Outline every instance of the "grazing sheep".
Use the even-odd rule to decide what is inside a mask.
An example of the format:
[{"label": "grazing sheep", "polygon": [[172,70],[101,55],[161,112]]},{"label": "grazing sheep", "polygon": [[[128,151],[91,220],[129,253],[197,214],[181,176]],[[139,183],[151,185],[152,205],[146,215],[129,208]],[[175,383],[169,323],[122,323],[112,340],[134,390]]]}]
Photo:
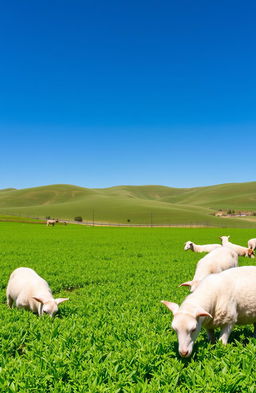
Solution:
[{"label": "grazing sheep", "polygon": [[230,236],[221,236],[220,238],[223,246],[226,246],[231,247],[237,252],[238,256],[243,256],[247,257],[254,258],[254,254],[253,249],[248,248],[235,244],[231,243],[229,240]]},{"label": "grazing sheep", "polygon": [[210,275],[205,278],[194,292],[186,297],[180,307],[178,304],[165,301],[161,301],[173,314],[172,328],[176,331],[178,337],[179,347],[179,352],[182,357],[189,357],[192,352],[193,346],[202,326],[206,328],[210,341],[214,343],[214,329],[220,327],[221,329],[220,339],[223,344],[227,344],[229,336],[234,325],[238,324],[242,325],[254,323],[254,334],[256,330],[256,267],[252,266],[245,266],[231,269],[215,274]]},{"label": "grazing sheep", "polygon": [[53,226],[57,223],[59,222],[57,218],[56,220],[54,219],[48,219],[46,223],[47,226]]},{"label": "grazing sheep", "polygon": [[220,244],[212,244],[202,245],[198,245],[190,241],[187,241],[185,244],[184,249],[185,251],[190,249],[191,250],[195,252],[210,252],[215,249],[218,248],[222,247],[221,246]]},{"label": "grazing sheep", "polygon": [[208,275],[215,273],[219,273],[224,270],[238,266],[238,256],[236,252],[230,247],[225,247],[225,246],[216,249],[209,253],[198,261],[196,269],[193,279],[180,285],[181,286],[189,286],[192,293],[197,287],[202,279]]},{"label": "grazing sheep", "polygon": [[7,303],[11,308],[14,302],[17,308],[24,308],[30,310],[35,313],[39,315],[46,313],[53,317],[58,310],[58,305],[63,302],[70,299],[66,298],[62,298],[54,299],[52,295],[51,289],[49,287],[47,282],[41,277],[32,269],[24,267],[20,267],[13,271],[11,275],[6,289]]},{"label": "grazing sheep", "polygon": [[254,239],[250,239],[248,242],[248,248],[252,250],[255,250],[256,248],[256,238],[252,238]]}]

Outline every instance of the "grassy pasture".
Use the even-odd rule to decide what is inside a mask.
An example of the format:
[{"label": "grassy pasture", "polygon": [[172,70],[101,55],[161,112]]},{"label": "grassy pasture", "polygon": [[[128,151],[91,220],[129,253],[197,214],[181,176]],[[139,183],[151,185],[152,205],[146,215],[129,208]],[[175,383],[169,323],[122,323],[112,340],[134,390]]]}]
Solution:
[{"label": "grassy pasture", "polygon": [[12,222],[29,223],[40,223],[38,224],[46,223],[46,219],[42,220],[30,218],[31,217],[26,217],[10,215],[4,215],[0,214],[0,222]]},{"label": "grassy pasture", "polygon": [[154,224],[203,225],[221,227],[256,227],[256,221],[249,221],[243,217],[239,218],[232,218],[232,225],[229,218],[216,217],[212,215],[218,208],[251,211],[255,211],[256,205],[256,182],[246,183],[228,184],[206,187],[201,187],[182,189],[159,186],[123,186],[101,189],[91,189],[69,185],[52,185],[18,190],[12,189],[0,191],[0,214],[28,217],[39,217],[43,218],[47,216],[72,219],[76,216],[82,216],[85,221],[94,221],[113,223],[127,223],[128,221],[132,224]]},{"label": "grassy pasture", "polygon": [[[252,326],[236,327],[231,335],[231,342],[225,347],[220,344],[213,345],[207,344],[205,331],[200,333],[191,359],[181,359],[177,352],[176,334],[170,329],[171,315],[159,300],[164,299],[180,303],[189,291],[185,288],[178,288],[178,284],[192,277],[196,263],[203,254],[182,251],[185,240],[192,240],[199,243],[217,242],[220,235],[230,234],[233,241],[244,245],[250,237],[255,237],[255,231],[250,229],[225,229],[211,228],[207,229],[127,228],[96,228],[72,225],[51,227],[19,223],[0,223],[1,254],[0,305],[0,392],[78,393],[114,393],[225,392],[256,392],[256,339],[252,338]],[[49,282],[56,297],[62,296],[70,297],[70,301],[60,306],[59,314],[53,319],[47,316],[39,318],[26,310],[8,309],[5,303],[5,289],[10,272],[18,266],[27,266],[33,268]],[[254,260],[240,258],[240,265],[253,264]]]}]

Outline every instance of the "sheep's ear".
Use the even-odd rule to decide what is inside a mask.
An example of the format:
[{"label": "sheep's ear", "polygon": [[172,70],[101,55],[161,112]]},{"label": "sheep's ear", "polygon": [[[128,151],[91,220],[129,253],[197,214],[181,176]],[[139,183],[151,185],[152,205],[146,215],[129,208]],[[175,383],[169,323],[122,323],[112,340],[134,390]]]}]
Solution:
[{"label": "sheep's ear", "polygon": [[211,314],[210,314],[201,307],[198,307],[196,314],[196,318],[200,317],[205,316],[212,318],[213,318]]},{"label": "sheep's ear", "polygon": [[186,282],[185,282],[179,285],[179,287],[186,286],[190,286],[190,288],[193,284],[193,281],[188,281]]},{"label": "sheep's ear", "polygon": [[34,297],[31,297],[42,304],[45,304],[46,303],[46,299],[39,297],[32,296]]},{"label": "sheep's ear", "polygon": [[55,300],[56,304],[59,305],[61,303],[69,300],[69,298],[58,298],[56,299]]},{"label": "sheep's ear", "polygon": [[167,301],[162,300],[161,303],[165,305],[173,314],[174,315],[176,314],[179,308],[179,305],[178,304]]}]

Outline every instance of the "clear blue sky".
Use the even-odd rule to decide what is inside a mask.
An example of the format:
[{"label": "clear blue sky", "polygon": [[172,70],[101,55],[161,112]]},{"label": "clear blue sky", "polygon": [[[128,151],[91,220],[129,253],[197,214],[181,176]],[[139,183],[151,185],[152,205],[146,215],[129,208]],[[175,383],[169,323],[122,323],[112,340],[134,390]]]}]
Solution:
[{"label": "clear blue sky", "polygon": [[29,1],[11,0],[0,5],[0,127],[1,133],[0,188],[11,187],[19,188],[58,183],[66,183],[89,187],[103,187],[125,184],[159,184],[178,187],[185,187],[256,180],[256,49],[256,27],[255,23],[256,3],[252,1],[111,1]]}]

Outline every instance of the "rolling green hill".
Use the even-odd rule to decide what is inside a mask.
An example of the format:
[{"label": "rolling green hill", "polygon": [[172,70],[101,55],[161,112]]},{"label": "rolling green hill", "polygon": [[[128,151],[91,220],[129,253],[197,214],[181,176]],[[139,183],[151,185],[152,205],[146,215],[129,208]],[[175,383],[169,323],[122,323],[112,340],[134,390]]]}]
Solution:
[{"label": "rolling green hill", "polygon": [[221,209],[230,209],[246,211],[256,211],[256,182],[237,183],[195,188],[173,188],[162,186],[121,186],[102,189],[91,189],[70,185],[52,185],[18,190],[14,189],[0,190],[0,214],[20,215],[30,217],[43,217],[48,216],[68,219],[72,219],[79,214],[86,221],[92,221],[94,215],[94,220],[100,222],[142,224],[174,224],[226,226],[256,227],[256,220],[245,218],[222,218],[213,216],[214,211]]}]

